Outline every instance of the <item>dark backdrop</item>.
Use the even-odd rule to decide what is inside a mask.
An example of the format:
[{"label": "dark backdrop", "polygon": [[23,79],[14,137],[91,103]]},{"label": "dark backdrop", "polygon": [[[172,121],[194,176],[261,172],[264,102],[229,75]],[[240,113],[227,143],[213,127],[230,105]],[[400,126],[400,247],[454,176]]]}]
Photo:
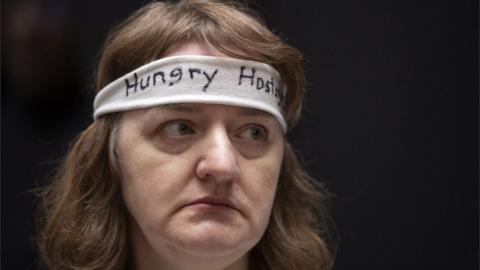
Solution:
[{"label": "dark backdrop", "polygon": [[[289,43],[301,50],[305,54],[308,86],[304,118],[289,137],[302,154],[302,158],[309,172],[325,184],[335,195],[332,211],[335,223],[336,249],[335,269],[478,269],[478,217],[479,213],[478,190],[478,1],[415,0],[393,1],[378,0],[316,1],[259,0],[252,6],[264,15],[268,24]],[[47,176],[53,166],[64,154],[72,137],[91,123],[91,104],[94,96],[89,95],[95,58],[109,29],[146,1],[121,1],[3,0],[2,5],[2,123],[1,127],[2,269],[35,269],[35,253],[33,242],[35,197],[31,190],[47,182]]]}]

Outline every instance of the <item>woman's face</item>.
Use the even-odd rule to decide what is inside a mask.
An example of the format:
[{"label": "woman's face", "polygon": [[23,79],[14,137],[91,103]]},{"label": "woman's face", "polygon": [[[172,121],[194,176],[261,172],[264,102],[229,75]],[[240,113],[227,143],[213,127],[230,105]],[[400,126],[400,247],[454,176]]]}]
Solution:
[{"label": "woman's face", "polygon": [[276,119],[268,113],[254,109],[224,105],[202,104],[175,104],[127,112],[123,114],[118,140],[118,148],[122,179],[123,198],[130,215],[130,229],[134,247],[159,256],[163,260],[175,260],[177,254],[189,254],[193,256],[213,258],[227,257],[240,259],[260,240],[267,226],[272,207],[283,158],[284,146],[283,133]]}]

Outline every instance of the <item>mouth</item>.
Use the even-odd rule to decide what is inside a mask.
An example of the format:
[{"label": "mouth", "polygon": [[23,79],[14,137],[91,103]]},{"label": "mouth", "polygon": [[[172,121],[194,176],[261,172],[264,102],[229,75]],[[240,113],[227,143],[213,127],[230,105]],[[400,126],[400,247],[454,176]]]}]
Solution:
[{"label": "mouth", "polygon": [[218,210],[222,209],[229,210],[234,210],[239,211],[239,210],[232,201],[227,198],[215,197],[207,196],[193,201],[185,205],[185,207],[194,207],[206,209],[212,209]]}]

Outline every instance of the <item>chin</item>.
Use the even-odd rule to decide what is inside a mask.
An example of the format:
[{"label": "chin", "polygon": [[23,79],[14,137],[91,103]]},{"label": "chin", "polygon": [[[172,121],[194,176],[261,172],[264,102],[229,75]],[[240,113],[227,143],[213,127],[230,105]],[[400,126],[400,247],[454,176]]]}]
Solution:
[{"label": "chin", "polygon": [[179,235],[173,237],[173,243],[177,248],[193,255],[205,257],[218,257],[241,253],[244,254],[254,246],[259,240],[256,236],[236,230],[230,230],[214,224],[203,224],[190,228]]}]

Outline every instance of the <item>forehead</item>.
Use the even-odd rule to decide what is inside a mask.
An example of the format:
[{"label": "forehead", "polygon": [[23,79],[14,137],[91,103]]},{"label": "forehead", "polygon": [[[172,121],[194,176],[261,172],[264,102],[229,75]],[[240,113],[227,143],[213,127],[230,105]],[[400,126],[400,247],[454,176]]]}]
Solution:
[{"label": "forehead", "polygon": [[220,113],[233,116],[246,117],[256,117],[269,118],[274,119],[274,116],[269,113],[259,109],[244,107],[227,105],[211,104],[178,103],[180,104],[169,104],[150,108],[145,111],[145,114],[172,113],[179,113],[202,114],[208,114],[212,113],[215,114]]},{"label": "forehead", "polygon": [[211,121],[221,121],[229,124],[250,122],[251,123],[257,123],[269,128],[271,132],[283,133],[281,125],[273,115],[265,111],[258,109],[246,107],[228,105],[187,103],[170,104],[162,105],[150,108],[127,111],[123,113],[122,120],[122,127],[130,126],[131,127],[154,127],[163,122],[178,119],[188,119],[205,123]]}]

